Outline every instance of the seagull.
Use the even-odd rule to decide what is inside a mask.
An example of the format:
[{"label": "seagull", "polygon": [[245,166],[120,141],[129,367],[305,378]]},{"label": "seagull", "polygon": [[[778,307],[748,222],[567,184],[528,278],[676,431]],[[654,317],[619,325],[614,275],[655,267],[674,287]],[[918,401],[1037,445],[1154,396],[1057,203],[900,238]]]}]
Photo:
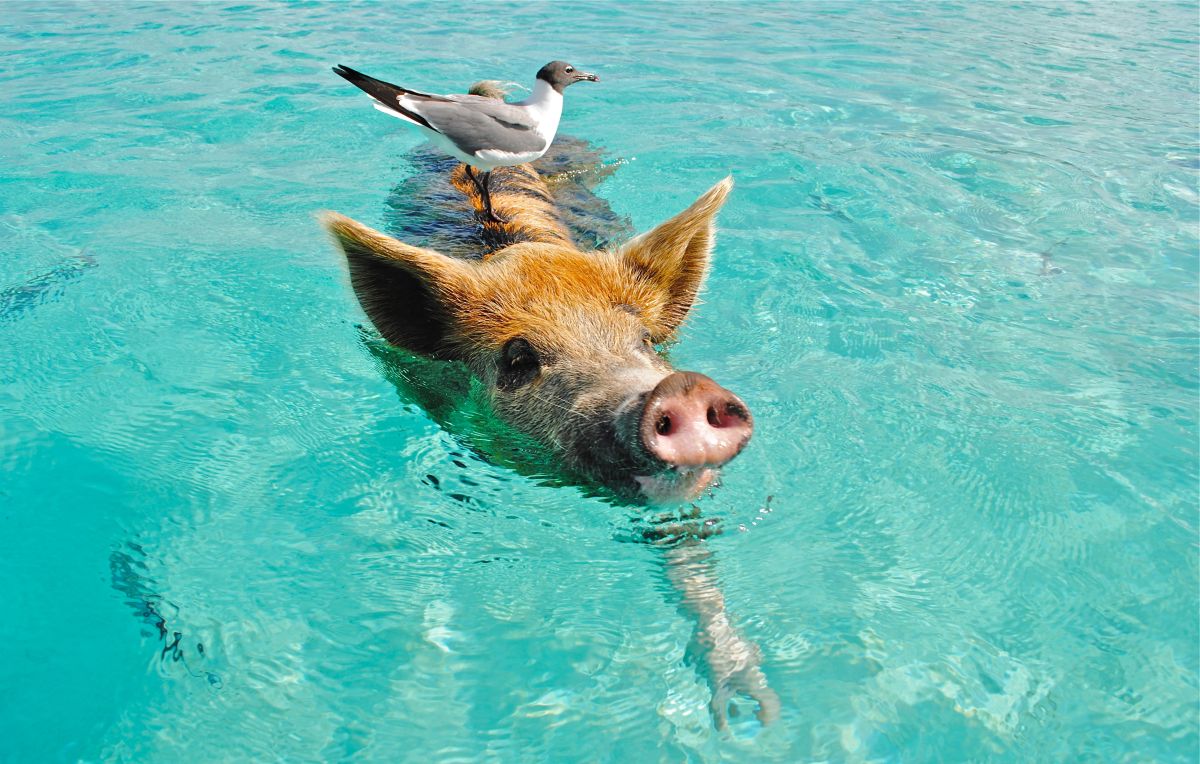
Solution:
[{"label": "seagull", "polygon": [[[411,90],[376,79],[342,65],[333,68],[334,72],[371,96],[376,109],[415,125],[443,150],[467,165],[467,173],[482,197],[487,218],[495,222],[504,222],[492,209],[488,186],[491,171],[497,167],[518,165],[536,160],[546,152],[554,137],[561,117],[564,88],[579,81],[599,82],[597,75],[580,71],[564,61],[551,61],[538,71],[531,97],[515,103],[474,95],[434,95]],[[482,171],[482,180],[474,174],[473,167]]]}]

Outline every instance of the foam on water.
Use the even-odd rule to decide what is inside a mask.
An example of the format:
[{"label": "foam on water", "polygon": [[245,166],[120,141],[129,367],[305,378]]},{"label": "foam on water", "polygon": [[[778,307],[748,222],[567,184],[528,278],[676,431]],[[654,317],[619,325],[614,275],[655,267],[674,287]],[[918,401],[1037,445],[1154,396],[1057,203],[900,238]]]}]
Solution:
[{"label": "foam on water", "polygon": [[[1195,760],[1198,748],[1197,498],[1198,50],[1196,4],[800,4],[448,6],[444,5],[6,4],[0,44],[0,653],[0,760],[538,760]],[[620,164],[596,189],[640,231],[676,212],[728,172],[735,178],[707,291],[672,359],[733,389],[754,409],[758,432],[701,511],[721,529],[703,570],[742,636],[758,645],[783,716],[764,731],[740,718],[718,733],[709,712],[710,683],[690,646],[694,624],[671,579],[662,545],[638,542],[653,518],[486,462],[393,388],[355,326],[362,320],[337,256],[312,214],[332,208],[379,227],[409,231],[396,190],[413,172],[417,136],[378,114],[327,70],[336,62],[428,90],[461,89],[481,77],[523,81],[553,57],[599,72],[601,85],[569,91],[562,126]]]}]

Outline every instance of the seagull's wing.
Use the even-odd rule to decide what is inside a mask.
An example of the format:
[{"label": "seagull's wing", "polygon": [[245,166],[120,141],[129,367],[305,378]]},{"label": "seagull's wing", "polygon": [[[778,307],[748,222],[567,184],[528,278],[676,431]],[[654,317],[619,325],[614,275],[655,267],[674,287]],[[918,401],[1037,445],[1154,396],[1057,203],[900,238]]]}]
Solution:
[{"label": "seagull's wing", "polygon": [[405,98],[405,102],[434,128],[453,142],[460,150],[472,155],[481,150],[490,149],[516,153],[536,152],[545,148],[546,139],[537,132],[537,123],[525,109],[502,101],[478,96],[452,96],[444,99],[425,100]]}]

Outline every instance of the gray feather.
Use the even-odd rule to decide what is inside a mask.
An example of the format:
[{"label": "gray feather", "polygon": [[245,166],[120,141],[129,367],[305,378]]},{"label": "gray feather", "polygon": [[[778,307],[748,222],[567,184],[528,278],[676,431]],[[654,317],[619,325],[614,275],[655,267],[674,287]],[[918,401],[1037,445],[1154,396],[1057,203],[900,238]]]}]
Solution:
[{"label": "gray feather", "polygon": [[490,149],[519,153],[541,151],[547,142],[536,131],[536,122],[525,110],[508,103],[485,97],[469,95],[452,95],[439,99],[410,98],[410,103],[416,100],[417,106],[414,110],[427,120],[433,128],[444,135],[466,154],[475,155],[479,150]]}]

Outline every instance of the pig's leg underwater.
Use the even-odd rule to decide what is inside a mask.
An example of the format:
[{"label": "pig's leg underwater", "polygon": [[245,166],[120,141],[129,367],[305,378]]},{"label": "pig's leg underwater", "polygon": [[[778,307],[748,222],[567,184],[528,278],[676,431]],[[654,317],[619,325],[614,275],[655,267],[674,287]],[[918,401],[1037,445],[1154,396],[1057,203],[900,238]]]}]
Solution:
[{"label": "pig's leg underwater", "polygon": [[739,695],[751,698],[757,705],[755,713],[761,724],[768,725],[778,718],[781,708],[779,696],[769,685],[762,669],[762,652],[758,645],[744,636],[735,628],[725,606],[725,599],[718,582],[713,551],[706,543],[708,536],[721,533],[700,519],[699,510],[693,507],[692,513],[684,516],[684,520],[656,526],[646,532],[644,536],[662,550],[667,578],[681,597],[680,608],[695,621],[696,627],[691,646],[692,655],[711,688],[710,712],[719,731],[727,728],[730,716],[737,713],[737,706],[730,703]]}]

